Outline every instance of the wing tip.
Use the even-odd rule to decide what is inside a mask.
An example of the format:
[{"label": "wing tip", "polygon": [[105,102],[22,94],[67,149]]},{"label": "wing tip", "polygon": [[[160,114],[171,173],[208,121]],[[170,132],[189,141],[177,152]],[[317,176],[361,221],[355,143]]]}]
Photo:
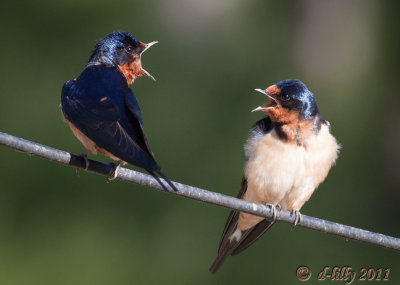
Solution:
[{"label": "wing tip", "polygon": [[178,192],[178,190],[174,184],[169,180],[161,170],[161,169],[157,171],[160,175],[168,184],[175,192]]},{"label": "wing tip", "polygon": [[216,258],[211,266],[209,270],[212,274],[215,274],[219,269],[228,257],[231,256],[239,244],[240,240],[241,237],[243,233],[238,229],[236,229],[230,236],[223,240],[218,251],[218,254]]},{"label": "wing tip", "polygon": [[227,247],[227,249],[223,252],[219,252],[217,256],[212,264],[209,269],[210,273],[215,274],[220,268],[230,254],[229,247]]}]

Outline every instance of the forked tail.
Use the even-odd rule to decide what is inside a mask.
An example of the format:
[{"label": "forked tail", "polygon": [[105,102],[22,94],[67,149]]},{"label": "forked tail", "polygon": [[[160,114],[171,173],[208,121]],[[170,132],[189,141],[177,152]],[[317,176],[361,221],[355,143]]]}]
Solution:
[{"label": "forked tail", "polygon": [[[148,171],[150,175],[154,177],[155,179],[160,185],[163,189],[163,190],[168,192],[169,190],[166,186],[155,173],[156,172],[150,171]],[[178,190],[172,182],[165,176],[161,170],[158,170],[157,172],[167,183],[174,191],[178,191]]]}]

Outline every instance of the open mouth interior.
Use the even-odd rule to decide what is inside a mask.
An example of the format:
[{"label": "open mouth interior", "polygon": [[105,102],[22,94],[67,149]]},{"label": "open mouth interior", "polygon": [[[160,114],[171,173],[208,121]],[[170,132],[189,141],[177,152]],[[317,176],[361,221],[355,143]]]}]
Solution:
[{"label": "open mouth interior", "polygon": [[255,89],[255,91],[259,92],[267,96],[268,98],[269,99],[267,103],[263,105],[265,109],[265,106],[269,107],[267,108],[271,108],[278,107],[280,105],[278,101],[265,90],[261,89]]},{"label": "open mouth interior", "polygon": [[264,104],[263,105],[256,108],[257,109],[252,110],[252,112],[256,111],[260,111],[260,110],[264,111],[269,109],[270,108],[275,108],[280,106],[280,105],[279,101],[269,94],[266,90],[260,89],[255,89],[255,91],[259,92],[267,96],[268,98],[268,102]]},{"label": "open mouth interior", "polygon": [[147,71],[143,68],[141,60],[142,58],[142,54],[152,46],[158,43],[158,41],[154,41],[149,43],[148,43],[141,53],[139,55],[138,62],[140,66],[141,70],[145,75],[146,76],[150,77],[153,81],[156,81],[154,77]]},{"label": "open mouth interior", "polygon": [[143,75],[150,77],[153,81],[157,81],[156,80],[149,72],[144,69],[141,62],[141,58],[138,59],[140,65],[141,71],[145,74]]},{"label": "open mouth interior", "polygon": [[270,107],[277,107],[278,105],[276,101],[272,99],[269,99],[268,103],[267,101],[267,106]]},{"label": "open mouth interior", "polygon": [[267,94],[269,101],[268,99],[267,106],[270,107],[278,107],[279,105],[277,100],[271,96]]}]

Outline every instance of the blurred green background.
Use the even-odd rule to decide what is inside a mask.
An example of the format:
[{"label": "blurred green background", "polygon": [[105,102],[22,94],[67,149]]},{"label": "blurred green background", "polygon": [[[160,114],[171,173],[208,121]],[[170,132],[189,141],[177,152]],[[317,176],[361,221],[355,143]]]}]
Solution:
[{"label": "blurred green background", "polygon": [[[399,1],[244,1],[236,0],[106,1],[5,1],[0,12],[1,33],[0,58],[0,131],[75,153],[84,151],[62,119],[59,104],[62,83],[80,74],[96,41],[110,32],[121,28],[145,43],[156,39],[161,43],[144,54],[143,66],[157,78],[157,83],[142,77],[132,87],[140,102],[150,143],[158,161],[172,180],[235,196],[239,189],[244,163],[243,145],[251,125],[263,115],[249,111],[265,102],[265,97],[253,91],[287,78],[300,78],[316,96],[321,113],[332,124],[332,131],[343,147],[336,165],[326,180],[301,211],[305,214],[399,237],[400,193],[399,32]],[[216,276],[209,274],[208,269],[215,256],[228,210],[117,181],[108,183],[104,177],[83,172],[77,177],[74,169],[0,147],[1,164],[0,179],[0,284],[252,284],[297,284],[296,270],[301,264],[309,267],[313,273],[307,284],[317,283],[317,274],[326,266],[351,266],[359,274],[360,268],[391,268],[390,279],[400,285],[400,254],[392,251],[301,228],[291,231],[291,226],[280,223],[244,253],[228,259]],[[102,156],[91,157],[109,162]]]}]

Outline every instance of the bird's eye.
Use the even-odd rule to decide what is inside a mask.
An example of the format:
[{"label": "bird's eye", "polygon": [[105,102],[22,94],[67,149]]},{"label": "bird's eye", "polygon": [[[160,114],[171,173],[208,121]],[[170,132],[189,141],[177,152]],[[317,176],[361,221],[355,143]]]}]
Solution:
[{"label": "bird's eye", "polygon": [[290,98],[291,97],[287,94],[283,94],[282,97],[283,100],[288,101]]},{"label": "bird's eye", "polygon": [[127,47],[126,49],[128,53],[132,53],[133,49],[133,47],[131,46]]}]

